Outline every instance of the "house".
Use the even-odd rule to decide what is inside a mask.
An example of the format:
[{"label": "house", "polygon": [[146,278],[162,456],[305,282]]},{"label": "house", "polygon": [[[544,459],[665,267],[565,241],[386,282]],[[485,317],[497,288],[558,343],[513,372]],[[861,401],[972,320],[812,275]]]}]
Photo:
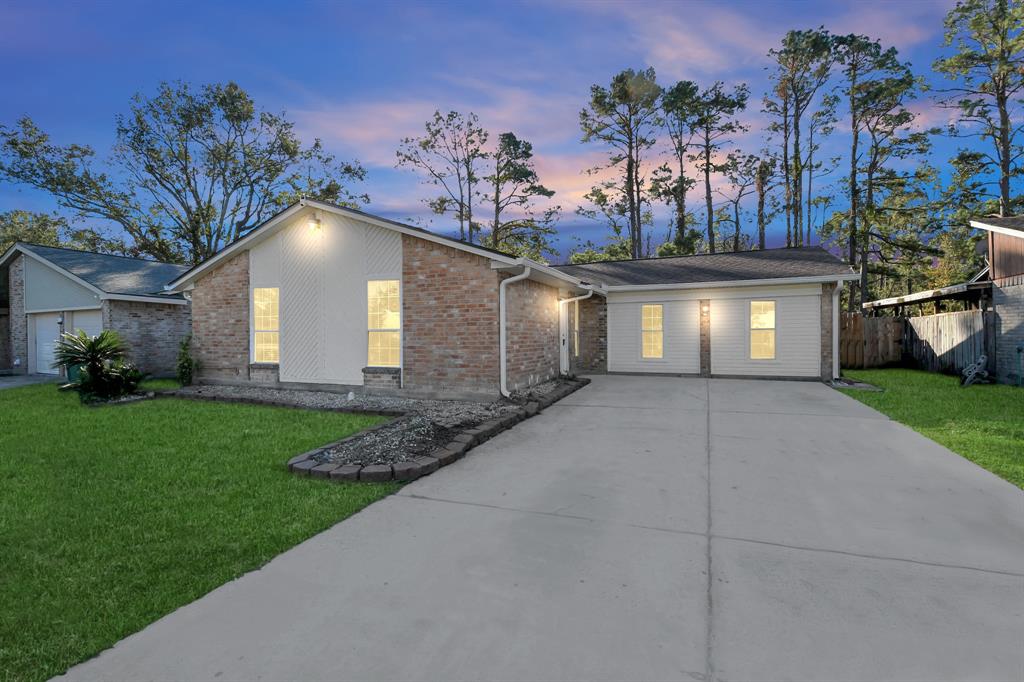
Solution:
[{"label": "house", "polygon": [[183,266],[141,259],[35,245],[19,242],[10,247],[0,258],[0,280],[7,285],[0,291],[0,368],[19,373],[57,374],[59,370],[53,366],[55,347],[63,332],[83,330],[93,336],[106,329],[116,330],[128,346],[128,357],[145,372],[155,375],[173,374],[179,342],[189,333],[191,323],[188,301],[181,296],[165,293],[164,284],[188,269]]},{"label": "house", "polygon": [[1024,217],[987,217],[970,220],[970,226],[987,232],[988,252],[988,278],[991,283],[990,301],[995,315],[995,371],[1000,381],[1018,383],[1024,381],[1024,307]]},{"label": "house", "polygon": [[177,277],[167,289],[191,299],[194,350],[201,382],[344,390],[363,388],[414,395],[490,397],[523,389],[563,373],[608,371],[828,379],[835,376],[836,299],[843,282],[856,276],[837,259],[818,248],[554,267],[452,239],[356,210],[304,199],[274,216],[207,261]]}]

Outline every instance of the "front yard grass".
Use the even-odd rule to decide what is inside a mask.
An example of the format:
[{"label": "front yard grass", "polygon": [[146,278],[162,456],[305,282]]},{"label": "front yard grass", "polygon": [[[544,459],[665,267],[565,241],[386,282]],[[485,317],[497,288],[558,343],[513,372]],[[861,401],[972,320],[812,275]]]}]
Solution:
[{"label": "front yard grass", "polygon": [[122,405],[93,408],[81,405],[75,393],[59,393],[52,383],[0,391],[0,679],[46,679],[95,654],[164,615],[270,560],[276,555],[398,489],[398,484],[338,484],[295,477],[285,471],[284,463],[291,456],[382,422],[381,417],[166,398]]},{"label": "front yard grass", "polygon": [[906,425],[1019,487],[1024,488],[1024,389],[1006,385],[977,385],[961,389],[957,377],[906,369],[844,370],[844,375],[873,385],[884,390],[878,392],[850,389],[840,389],[846,394]]}]

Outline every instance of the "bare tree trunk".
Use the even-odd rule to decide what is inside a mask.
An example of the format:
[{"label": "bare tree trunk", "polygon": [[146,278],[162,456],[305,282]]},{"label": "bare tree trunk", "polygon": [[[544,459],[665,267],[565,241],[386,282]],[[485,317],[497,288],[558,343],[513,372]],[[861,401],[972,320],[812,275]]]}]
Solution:
[{"label": "bare tree trunk", "polygon": [[1010,129],[1011,125],[1008,110],[1006,92],[1000,91],[997,95],[997,106],[999,114],[999,157],[1000,175],[999,179],[1000,199],[1000,217],[1006,217],[1010,215],[1010,174],[1011,168],[1010,161],[1012,153],[1010,139]]},{"label": "bare tree trunk", "polygon": [[[848,243],[848,262],[852,268],[856,263],[857,249],[858,201],[857,172],[857,161],[859,137],[859,122],[856,106],[855,89],[857,81],[856,62],[851,66],[850,87],[851,126],[852,130],[849,183],[850,197],[850,209]],[[855,298],[852,289],[848,296],[848,312],[856,312]]]},{"label": "bare tree trunk", "polygon": [[802,246],[802,162],[800,148],[800,112],[794,108],[793,117],[793,169],[792,173],[793,189],[792,194],[794,198],[793,204],[794,246]]},{"label": "bare tree trunk", "polygon": [[710,137],[710,130],[705,130],[705,137],[704,154],[705,152],[704,174],[706,199],[707,225],[709,252],[713,254],[716,252],[712,195],[711,183],[710,179],[711,175],[711,159],[712,147]]},{"label": "bare tree trunk", "polygon": [[759,173],[756,189],[758,195],[757,208],[758,238],[758,246],[760,250],[764,250],[766,246],[765,223],[765,200],[766,190],[763,179]]},{"label": "bare tree trunk", "polygon": [[788,100],[784,94],[782,111],[783,123],[783,162],[785,189],[785,204],[784,209],[786,220],[786,247],[793,247],[791,221],[792,223],[792,195],[791,172],[789,161],[789,146],[790,132],[788,106]]},{"label": "bare tree trunk", "polygon": [[808,143],[809,147],[808,154],[808,165],[807,170],[808,174],[807,187],[807,203],[806,208],[807,212],[806,229],[806,245],[811,245],[812,239],[812,201],[813,169],[814,171],[813,160],[814,149],[813,138],[814,128],[812,124],[809,130],[809,138]]},{"label": "bare tree trunk", "polygon": [[740,210],[739,199],[734,204],[734,214],[735,228],[733,242],[733,252],[739,252],[740,248]]}]

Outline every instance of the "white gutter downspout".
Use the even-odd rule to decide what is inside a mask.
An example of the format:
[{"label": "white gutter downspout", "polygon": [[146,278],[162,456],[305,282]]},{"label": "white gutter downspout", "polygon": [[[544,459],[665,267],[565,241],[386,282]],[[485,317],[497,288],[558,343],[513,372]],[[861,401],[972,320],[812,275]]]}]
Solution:
[{"label": "white gutter downspout", "polygon": [[[559,319],[561,322],[562,316],[562,307],[563,305],[587,299],[593,296],[594,292],[593,288],[591,286],[586,294],[561,300],[559,300]],[[566,344],[568,343],[568,325],[566,325],[566,336],[560,339],[561,343]],[[559,360],[561,365],[562,349],[560,346],[559,351]]]},{"label": "white gutter downspout", "polygon": [[833,380],[838,379],[840,375],[839,340],[840,331],[839,312],[840,298],[844,282],[838,279],[832,295],[832,324],[833,328],[832,341],[832,376]]},{"label": "white gutter downspout", "polygon": [[532,270],[530,266],[525,266],[524,271],[520,274],[502,280],[499,286],[499,339],[500,371],[500,393],[506,398],[510,396],[510,392],[507,387],[507,355],[506,351],[507,335],[506,289],[508,285],[528,278]]}]

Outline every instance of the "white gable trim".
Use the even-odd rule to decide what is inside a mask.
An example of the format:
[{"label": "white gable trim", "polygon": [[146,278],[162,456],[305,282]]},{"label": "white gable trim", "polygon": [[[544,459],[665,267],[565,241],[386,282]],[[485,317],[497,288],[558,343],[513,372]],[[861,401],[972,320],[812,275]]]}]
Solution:
[{"label": "white gable trim", "polygon": [[610,285],[605,287],[608,292],[649,291],[686,289],[710,289],[740,287],[782,285],[813,283],[833,283],[839,281],[850,281],[859,280],[860,274],[851,272],[846,274],[821,276],[813,276],[724,281],[710,281],[687,283],[675,283],[639,285]]},{"label": "white gable trim", "polygon": [[1024,239],[1024,232],[1015,229],[992,225],[976,220],[971,220],[969,224],[974,228],[1002,234]]}]

